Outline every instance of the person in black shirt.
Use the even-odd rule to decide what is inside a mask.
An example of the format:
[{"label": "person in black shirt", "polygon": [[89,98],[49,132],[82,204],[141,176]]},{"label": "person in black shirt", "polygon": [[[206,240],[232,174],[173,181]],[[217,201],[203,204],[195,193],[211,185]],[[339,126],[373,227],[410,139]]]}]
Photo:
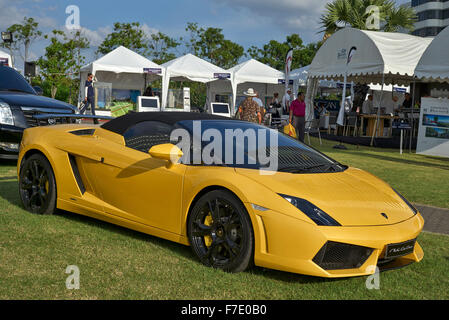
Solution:
[{"label": "person in black shirt", "polygon": [[409,93],[405,93],[405,97],[403,98],[405,98],[402,105],[402,108],[411,108],[412,106],[412,101]]},{"label": "person in black shirt", "polygon": [[[95,115],[95,97],[93,85],[93,77],[92,73],[89,73],[87,79],[85,83],[85,105],[80,111],[81,114],[84,114],[85,110],[90,106],[92,115]],[[94,119],[94,124],[98,124],[98,119]]]}]

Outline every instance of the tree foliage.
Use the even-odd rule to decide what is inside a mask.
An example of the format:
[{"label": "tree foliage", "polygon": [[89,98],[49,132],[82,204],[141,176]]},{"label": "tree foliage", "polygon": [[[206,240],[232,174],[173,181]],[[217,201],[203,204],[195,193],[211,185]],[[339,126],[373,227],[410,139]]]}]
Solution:
[{"label": "tree foliage", "polygon": [[321,45],[321,42],[304,45],[303,41],[298,34],[292,34],[287,36],[285,41],[281,43],[275,40],[271,40],[261,48],[254,46],[251,47],[246,51],[249,56],[278,70],[283,71],[285,67],[285,57],[289,49],[293,48],[293,56],[291,69],[294,69],[308,65],[311,63],[315,54]]},{"label": "tree foliage", "polygon": [[237,64],[242,56],[244,55],[244,48],[238,44],[226,39],[223,34],[222,29],[209,27],[206,29],[199,27],[197,23],[188,22],[187,24],[186,31],[190,33],[190,38],[184,43],[189,51],[189,52],[212,63],[225,69],[227,69]]},{"label": "tree foliage", "polygon": [[413,25],[417,18],[413,8],[401,6],[398,7],[393,0],[336,0],[326,4],[325,11],[320,18],[320,22],[322,29],[321,31],[328,35],[334,33],[340,29],[347,26],[363,30],[372,29],[372,26],[366,24],[372,12],[366,10],[371,6],[377,6],[379,9],[379,29],[388,32],[396,32],[401,28],[413,30]]},{"label": "tree foliage", "polygon": [[150,38],[148,42],[149,56],[151,60],[158,64],[162,64],[168,61],[176,58],[176,54],[175,52],[176,48],[180,45],[179,41],[159,31],[159,32],[151,34]]},{"label": "tree foliage", "polygon": [[113,32],[107,35],[103,42],[101,43],[96,52],[98,54],[106,54],[120,46],[123,46],[140,54],[144,56],[148,54],[148,38],[141,26],[139,22],[124,23],[116,22],[114,26]]},{"label": "tree foliage", "polygon": [[38,28],[38,22],[31,18],[24,17],[23,22],[18,24],[14,24],[7,28],[7,31],[12,33],[14,42],[10,43],[2,43],[1,45],[6,48],[10,50],[11,55],[18,54],[24,61],[28,61],[29,53],[31,46],[34,41],[38,39],[42,36],[42,32]]},{"label": "tree foliage", "polygon": [[45,50],[45,55],[38,60],[38,65],[44,78],[51,89],[51,97],[54,98],[60,85],[64,85],[71,88],[74,77],[78,77],[79,70],[84,62],[84,57],[81,52],[81,49],[87,48],[89,44],[86,38],[78,31],[73,34],[67,34],[59,30],[53,30],[51,34],[44,37],[50,41],[50,43]]}]

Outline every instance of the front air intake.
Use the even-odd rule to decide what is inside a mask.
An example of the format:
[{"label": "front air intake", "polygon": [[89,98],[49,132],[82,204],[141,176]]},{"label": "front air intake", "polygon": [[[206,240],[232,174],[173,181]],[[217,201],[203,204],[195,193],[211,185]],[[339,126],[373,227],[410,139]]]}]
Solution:
[{"label": "front air intake", "polygon": [[326,270],[348,269],[352,269],[361,267],[371,254],[373,252],[372,248],[330,241],[328,241],[318,252],[313,259],[313,262],[320,266],[322,268]]}]

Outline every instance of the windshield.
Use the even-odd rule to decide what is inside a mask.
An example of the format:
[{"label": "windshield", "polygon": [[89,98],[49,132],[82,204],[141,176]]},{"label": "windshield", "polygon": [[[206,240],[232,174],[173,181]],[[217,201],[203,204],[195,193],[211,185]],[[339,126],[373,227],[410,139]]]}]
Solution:
[{"label": "windshield", "polygon": [[[275,130],[248,122],[233,120],[185,120],[177,123],[177,129],[172,132],[171,139],[180,146],[184,154],[180,161],[186,164],[221,165],[241,168],[264,169],[294,173],[328,172],[344,171],[347,167],[326,156],[318,151],[294,139]],[[188,131],[190,141],[180,141],[186,139],[182,134],[182,130]]]},{"label": "windshield", "polygon": [[22,75],[12,68],[4,66],[0,66],[0,91],[8,91],[23,92],[32,94],[36,94],[34,90],[25,79]]}]

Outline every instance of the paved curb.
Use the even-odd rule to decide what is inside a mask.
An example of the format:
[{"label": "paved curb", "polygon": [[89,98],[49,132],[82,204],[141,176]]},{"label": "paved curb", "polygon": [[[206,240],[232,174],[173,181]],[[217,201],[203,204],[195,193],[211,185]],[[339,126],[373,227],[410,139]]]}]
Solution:
[{"label": "paved curb", "polygon": [[423,230],[436,233],[449,234],[449,209],[441,208],[430,206],[418,204],[413,205],[419,210],[425,221]]}]

